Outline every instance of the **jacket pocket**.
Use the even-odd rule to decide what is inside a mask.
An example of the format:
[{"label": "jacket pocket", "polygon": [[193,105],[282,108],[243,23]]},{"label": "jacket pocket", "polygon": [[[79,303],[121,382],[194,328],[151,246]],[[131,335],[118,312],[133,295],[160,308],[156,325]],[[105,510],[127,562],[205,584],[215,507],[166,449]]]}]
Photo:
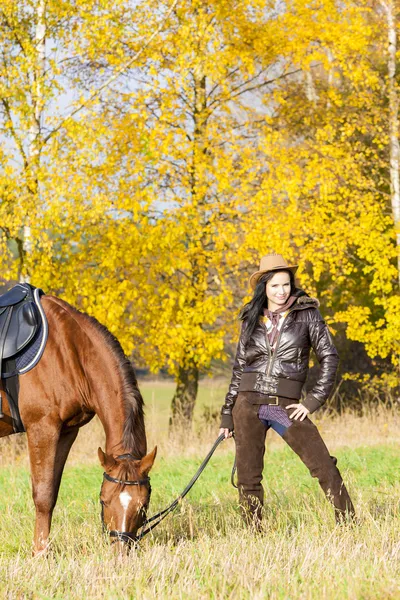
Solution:
[{"label": "jacket pocket", "polygon": [[280,365],[283,374],[287,376],[294,376],[306,373],[308,369],[308,364],[306,360],[302,356],[302,351],[299,347],[296,352],[296,354],[292,359],[287,361],[281,360]]}]

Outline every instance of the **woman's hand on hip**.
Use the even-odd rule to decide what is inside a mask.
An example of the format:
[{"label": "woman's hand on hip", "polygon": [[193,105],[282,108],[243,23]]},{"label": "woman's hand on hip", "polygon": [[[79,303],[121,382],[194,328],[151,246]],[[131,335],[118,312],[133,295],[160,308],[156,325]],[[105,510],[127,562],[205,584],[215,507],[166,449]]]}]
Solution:
[{"label": "woman's hand on hip", "polygon": [[289,417],[291,419],[303,421],[309,413],[310,412],[308,408],[307,408],[303,405],[299,403],[295,403],[297,404],[292,404],[287,406],[286,408],[288,409],[292,408],[296,409],[294,411]]},{"label": "woman's hand on hip", "polygon": [[219,436],[224,433],[225,439],[232,436],[233,431],[227,428],[220,428],[219,432]]}]

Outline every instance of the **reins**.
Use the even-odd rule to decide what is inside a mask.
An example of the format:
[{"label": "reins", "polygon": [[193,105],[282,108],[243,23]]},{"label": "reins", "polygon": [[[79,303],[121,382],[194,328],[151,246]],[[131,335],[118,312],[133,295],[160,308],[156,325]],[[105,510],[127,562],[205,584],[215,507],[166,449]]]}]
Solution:
[{"label": "reins", "polygon": [[[160,511],[151,517],[143,524],[141,533],[137,537],[136,541],[139,541],[159,524],[170,513],[175,510],[181,501],[188,493],[192,488],[206,467],[218,446],[225,439],[225,435],[221,434],[216,440],[209,452],[194,475],[190,481],[178,497],[166,508]],[[150,523],[154,523],[153,524],[149,526]]]},{"label": "reins", "polygon": [[[144,523],[141,527],[141,532],[135,535],[128,532],[121,532],[114,530],[108,531],[109,535],[116,538],[114,541],[122,541],[132,543],[136,543],[140,541],[151,531],[163,521],[171,512],[175,510],[182,500],[192,488],[202,474],[218,446],[224,441],[225,435],[221,434],[217,439],[192,478],[181,493],[171,504],[148,519]],[[142,485],[150,482],[149,477],[145,480],[129,481],[124,481],[116,479],[104,473],[104,478],[115,483],[130,485]],[[234,482],[234,477],[236,469],[236,458],[235,460],[231,476],[231,482],[234,487],[237,487]],[[123,455],[124,459],[128,455]],[[103,524],[104,528],[104,521],[102,518]]]}]

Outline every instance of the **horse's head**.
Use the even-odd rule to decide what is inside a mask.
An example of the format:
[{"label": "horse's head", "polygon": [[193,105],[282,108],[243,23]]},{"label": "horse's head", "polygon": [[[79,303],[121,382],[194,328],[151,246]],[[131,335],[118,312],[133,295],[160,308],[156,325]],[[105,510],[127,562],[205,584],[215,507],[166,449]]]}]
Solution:
[{"label": "horse's head", "polygon": [[157,446],[154,450],[139,460],[135,459],[132,455],[126,454],[115,457],[105,454],[100,447],[98,453],[100,462],[104,470],[104,478],[100,494],[100,500],[102,507],[102,519],[105,530],[110,532],[113,541],[121,543],[128,543],[134,540],[138,530],[145,521],[146,512],[150,499],[151,489],[148,474],[155,460]]}]

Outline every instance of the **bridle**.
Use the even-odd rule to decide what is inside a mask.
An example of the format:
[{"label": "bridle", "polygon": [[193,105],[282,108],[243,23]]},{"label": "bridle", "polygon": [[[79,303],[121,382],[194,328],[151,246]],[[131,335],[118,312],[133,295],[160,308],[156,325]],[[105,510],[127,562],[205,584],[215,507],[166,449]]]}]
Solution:
[{"label": "bridle", "polygon": [[[137,542],[137,535],[130,532],[123,532],[116,530],[109,530],[104,521],[104,503],[100,497],[102,526],[104,532],[109,534],[110,538],[116,538],[110,543],[123,542],[131,544]],[[102,477],[109,482],[125,486],[135,486],[148,485],[149,494],[148,501],[150,500],[151,490],[150,479],[147,475],[145,478],[137,480],[122,480],[111,476],[104,472]],[[128,453],[116,456],[116,459],[123,460],[141,460]],[[145,512],[147,508],[148,503],[140,510]]]},{"label": "bridle", "polygon": [[[116,538],[112,543],[119,541],[127,542],[131,544],[136,544],[141,540],[156,527],[172,512],[180,505],[182,500],[192,488],[206,467],[219,444],[223,442],[225,438],[224,432],[218,436],[218,437],[196,472],[179,496],[168,506],[151,517],[147,518],[141,526],[141,531],[138,536],[128,532],[121,532],[114,530],[109,531],[104,522],[104,503],[100,500],[102,507],[102,516],[103,530],[112,537]],[[149,485],[149,500],[151,492],[150,479],[149,476],[141,480],[131,481],[126,481],[117,479],[110,476],[104,472],[104,478],[111,482],[123,485]],[[116,457],[120,459],[129,459],[138,460],[130,454],[126,454]],[[237,488],[234,482],[234,476],[236,469],[236,459],[232,470],[231,481],[233,486]],[[145,512],[147,509],[147,504],[141,509]]]}]

